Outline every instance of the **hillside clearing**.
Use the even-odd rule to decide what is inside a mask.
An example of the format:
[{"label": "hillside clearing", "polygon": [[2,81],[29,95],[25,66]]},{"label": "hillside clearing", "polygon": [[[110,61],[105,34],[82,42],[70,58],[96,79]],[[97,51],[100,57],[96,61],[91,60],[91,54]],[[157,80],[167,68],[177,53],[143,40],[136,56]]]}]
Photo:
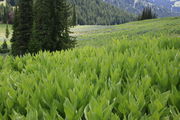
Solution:
[{"label": "hillside clearing", "polygon": [[180,34],[180,17],[173,17],[171,18],[165,18],[150,20],[146,20],[142,21],[132,22],[124,24],[111,26],[78,26],[74,28],[72,28],[73,33],[74,32],[73,36],[76,36],[78,41],[76,42],[78,43],[77,46],[102,46],[110,44],[114,39],[116,40],[120,40],[124,38],[124,37],[128,37],[129,40],[137,39],[137,38],[141,39],[142,36],[146,37],[146,36],[151,38],[151,37],[155,36],[158,37],[162,34],[165,34],[171,36],[169,37],[179,36]]}]

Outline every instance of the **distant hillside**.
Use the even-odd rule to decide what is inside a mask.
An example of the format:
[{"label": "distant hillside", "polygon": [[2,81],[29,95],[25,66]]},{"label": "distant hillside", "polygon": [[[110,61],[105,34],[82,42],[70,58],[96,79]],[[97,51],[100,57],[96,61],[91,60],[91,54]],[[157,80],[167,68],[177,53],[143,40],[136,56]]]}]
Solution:
[{"label": "distant hillside", "polygon": [[[134,16],[131,14],[119,8],[107,3],[103,2],[103,0],[67,0],[70,4],[74,4],[76,6],[77,16],[77,20],[78,24],[83,25],[108,25],[119,24],[130,21],[134,19]],[[11,5],[15,5],[15,4],[17,0],[7,0]]]},{"label": "distant hillside", "polygon": [[107,3],[111,4],[115,6],[123,9],[129,12],[133,13],[138,14],[142,11],[144,7],[149,6],[151,6],[156,13],[157,13],[159,17],[178,16],[180,16],[180,1],[178,0],[101,0]]},{"label": "distant hillside", "polygon": [[101,0],[69,0],[70,3],[76,5],[78,21],[78,24],[83,25],[101,25],[116,24],[125,23],[123,22],[131,21],[133,18],[133,16],[127,12],[109,4],[104,2]]}]

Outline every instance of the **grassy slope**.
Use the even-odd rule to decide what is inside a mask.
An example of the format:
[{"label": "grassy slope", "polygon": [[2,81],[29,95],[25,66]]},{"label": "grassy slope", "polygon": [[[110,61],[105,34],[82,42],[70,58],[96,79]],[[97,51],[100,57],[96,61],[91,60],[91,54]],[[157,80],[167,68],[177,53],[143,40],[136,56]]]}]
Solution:
[{"label": "grassy slope", "polygon": [[153,36],[157,36],[161,35],[158,33],[165,34],[169,34],[169,36],[180,36],[180,17],[176,17],[174,18],[164,18],[152,20],[148,20],[135,22],[128,23],[120,25],[112,26],[78,26],[72,29],[75,33],[74,32],[74,36],[77,36],[78,44],[78,46],[97,46],[106,45],[114,39],[119,40],[123,39],[124,37],[128,37],[129,40],[141,38],[143,36],[149,36],[147,37]]},{"label": "grassy slope", "polygon": [[0,119],[5,120],[14,120],[18,119],[23,120],[39,120],[43,119],[56,120],[77,120],[81,119],[86,120],[157,120],[179,120],[180,116],[180,68],[180,52],[179,23],[179,19],[171,18],[161,20],[152,20],[130,23],[124,25],[101,27],[93,27],[85,26],[80,28],[76,34],[83,34],[78,36],[80,46],[103,46],[101,47],[84,47],[71,50],[52,53],[42,52],[35,56],[27,55],[21,58],[14,58],[10,56],[4,58],[0,56]]},{"label": "grassy slope", "polygon": [[[72,32],[74,32],[73,36],[76,36],[78,41],[76,42],[78,43],[77,46],[97,46],[106,45],[114,39],[119,40],[120,40],[125,37],[129,37],[127,38],[130,39],[137,38],[143,35],[147,35],[151,34],[153,36],[155,35],[158,36],[160,32],[161,33],[167,33],[171,35],[169,36],[180,36],[180,29],[179,31],[180,25],[180,17],[175,17],[171,18],[164,18],[152,20],[148,20],[135,22],[132,22],[120,25],[108,26],[98,26],[94,25],[90,26],[76,26],[76,27],[71,29]],[[5,36],[5,29],[6,25],[4,24],[0,24],[0,44]],[[12,34],[12,28],[10,25],[10,31]]]}]

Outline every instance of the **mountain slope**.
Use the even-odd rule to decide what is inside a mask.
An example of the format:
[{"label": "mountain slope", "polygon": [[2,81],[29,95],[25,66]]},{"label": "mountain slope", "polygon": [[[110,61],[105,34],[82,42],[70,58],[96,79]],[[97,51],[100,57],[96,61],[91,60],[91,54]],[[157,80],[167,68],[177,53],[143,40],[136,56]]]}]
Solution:
[{"label": "mountain slope", "polygon": [[180,15],[180,8],[179,10],[180,6],[179,3],[180,1],[178,0],[102,0],[105,2],[109,3],[118,7],[126,10],[132,13],[134,13],[139,14],[142,10],[143,8],[147,6],[151,6],[158,15],[159,17],[176,16]]},{"label": "mountain slope", "polygon": [[[77,20],[78,24],[83,25],[108,25],[119,24],[130,21],[135,17],[131,14],[119,8],[104,2],[101,0],[66,0],[68,1],[70,5],[74,5],[76,6],[77,16]],[[11,5],[15,5],[15,3],[19,0],[7,0]]]},{"label": "mountain slope", "polygon": [[87,25],[97,24],[100,25],[117,24],[123,23],[129,21],[133,19],[133,16],[127,12],[104,2],[101,0],[69,0],[70,3],[76,5],[78,21],[78,24],[82,25],[86,24]]},{"label": "mountain slope", "polygon": [[149,0],[147,1],[155,5],[167,8],[167,9],[173,13],[180,13],[180,0]]}]

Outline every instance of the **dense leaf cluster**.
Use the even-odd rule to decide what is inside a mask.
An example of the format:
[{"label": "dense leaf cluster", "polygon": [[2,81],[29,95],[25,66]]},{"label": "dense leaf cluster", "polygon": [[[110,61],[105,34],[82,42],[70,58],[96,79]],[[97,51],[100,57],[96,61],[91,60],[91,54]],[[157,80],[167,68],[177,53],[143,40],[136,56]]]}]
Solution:
[{"label": "dense leaf cluster", "polygon": [[180,51],[179,53],[180,45],[179,38],[168,38],[163,34],[159,37],[152,37],[151,40],[145,37],[143,37],[130,41],[126,37],[121,41],[115,41],[108,47],[92,48],[94,47],[77,48],[73,50],[57,52],[56,53],[42,52],[35,56],[27,55],[20,58],[18,57],[14,58],[10,56],[4,58],[0,56],[0,119],[5,120],[13,120],[17,119],[22,120],[41,120],[45,119],[52,120],[130,120],[159,120],[163,119],[174,120],[179,120],[180,116],[180,68]]}]

